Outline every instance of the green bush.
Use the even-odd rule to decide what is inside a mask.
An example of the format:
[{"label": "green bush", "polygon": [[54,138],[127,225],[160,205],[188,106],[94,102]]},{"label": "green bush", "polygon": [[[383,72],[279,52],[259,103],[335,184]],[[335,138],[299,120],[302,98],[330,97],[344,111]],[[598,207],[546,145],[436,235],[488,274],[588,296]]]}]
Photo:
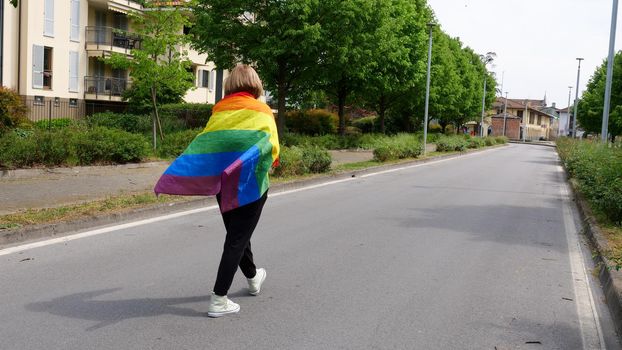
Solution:
[{"label": "green bush", "polygon": [[483,139],[486,146],[491,146],[496,145],[496,139],[493,137],[486,137]]},{"label": "green bush", "polygon": [[381,162],[393,160],[418,157],[422,152],[422,143],[419,141],[418,136],[411,134],[399,134],[393,137],[384,139],[374,150],[374,159]]},{"label": "green bush", "polygon": [[187,130],[175,132],[170,134],[166,135],[164,139],[160,144],[157,151],[158,156],[162,158],[174,158],[180,156],[186,148],[191,142],[202,130],[201,128]]},{"label": "green bush", "polygon": [[132,133],[143,133],[148,132],[152,129],[151,124],[151,116],[147,115],[139,115],[122,113],[106,112],[101,113],[97,113],[86,117],[88,125],[92,127],[106,127],[106,128],[123,130]]},{"label": "green bush", "polygon": [[558,153],[570,175],[577,180],[579,189],[592,204],[596,208],[600,211],[613,223],[622,226],[622,175],[622,150],[618,148],[610,148],[601,144],[562,138],[557,140]]},{"label": "green bush", "polygon": [[509,142],[509,138],[505,136],[497,136],[495,137],[494,137],[497,144],[507,144]]},{"label": "green bush", "polygon": [[328,172],[330,169],[332,161],[332,158],[328,152],[324,149],[317,146],[309,146],[303,148],[303,161],[306,171],[312,173],[321,173]]},{"label": "green bush", "polygon": [[75,122],[74,120],[67,118],[56,118],[58,119],[45,120],[41,120],[33,123],[33,126],[38,129],[62,129],[70,126],[74,124]]},{"label": "green bush", "polygon": [[357,128],[359,129],[361,133],[371,133],[379,130],[380,126],[378,121],[378,117],[374,116],[369,116],[371,117],[365,117],[353,120],[352,122],[352,126]]},{"label": "green bush", "polygon": [[484,140],[482,138],[476,137],[468,137],[470,138],[466,138],[467,144],[467,148],[474,149],[483,147],[486,145]]},{"label": "green bush", "polygon": [[198,128],[204,128],[212,113],[213,104],[195,103],[181,103],[177,104],[165,104],[160,107],[160,113],[164,120],[166,116],[173,116],[177,120],[183,122],[184,126],[191,129]]},{"label": "green bush", "polygon": [[459,152],[465,151],[468,145],[467,141],[464,137],[458,136],[441,136],[436,143],[437,151],[442,152],[461,151]]},{"label": "green bush", "polygon": [[330,166],[332,162],[332,159],[330,155],[326,150],[316,146],[302,145],[304,146],[290,146],[292,147],[283,146],[281,149],[279,166],[274,169],[274,175],[282,177],[297,176],[312,173],[321,173],[330,171]]},{"label": "green bush", "polygon": [[0,167],[5,168],[19,168],[32,165],[37,162],[37,146],[32,137],[31,138],[32,133],[29,135],[20,135],[15,132],[5,132],[0,138]]},{"label": "green bush", "polygon": [[78,164],[87,165],[98,163],[119,163],[136,162],[147,156],[150,152],[147,140],[144,136],[130,133],[121,130],[98,127],[91,129],[76,127],[69,127],[58,130],[45,130],[35,129],[31,132],[22,134],[15,132],[9,132],[0,137],[0,166],[6,168],[20,168],[41,165],[51,166],[72,165]]},{"label": "green bush", "polygon": [[297,146],[282,146],[281,149],[279,159],[279,165],[274,170],[274,175],[278,177],[285,177],[303,175],[305,172],[305,165],[303,159],[303,152],[301,148]]},{"label": "green bush", "polygon": [[149,144],[147,140],[143,135],[133,134],[122,130],[118,130],[101,127],[96,127],[82,133],[76,134],[75,139],[76,156],[79,164],[86,165],[97,163],[120,163],[137,162],[144,158],[149,152]]},{"label": "green bush", "polygon": [[18,93],[11,89],[0,86],[0,134],[24,124],[28,124],[29,122],[27,118],[27,108],[19,96]]},{"label": "green bush", "polygon": [[299,111],[289,111],[286,115],[286,127],[293,132],[306,135],[321,135],[332,134],[336,132],[337,128],[338,119],[337,115],[326,110],[316,109],[315,110]]}]

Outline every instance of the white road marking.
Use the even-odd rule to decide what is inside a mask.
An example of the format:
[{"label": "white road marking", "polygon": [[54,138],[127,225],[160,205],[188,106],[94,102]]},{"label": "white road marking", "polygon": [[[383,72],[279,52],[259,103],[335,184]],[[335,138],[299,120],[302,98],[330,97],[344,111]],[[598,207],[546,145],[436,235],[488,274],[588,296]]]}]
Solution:
[{"label": "white road marking", "polygon": [[[217,205],[190,210],[142,220],[97,229],[66,236],[11,247],[0,250],[0,256],[7,255],[45,246],[56,244],[116,231],[139,226],[172,219],[194,214],[218,209]],[[457,157],[453,157],[445,159],[391,169],[368,174],[352,178],[347,178],[299,188],[277,192],[270,195],[271,197],[275,197],[313,189],[355,180],[362,178],[368,177],[425,166],[432,165],[452,160],[461,159],[487,153],[501,149],[499,147],[479,152]]]},{"label": "white road marking", "polygon": [[562,199],[563,219],[564,227],[568,244],[571,269],[573,280],[573,287],[575,294],[575,299],[583,345],[583,349],[606,349],[602,330],[592,292],[589,283],[589,276],[584,262],[578,237],[578,234],[570,206],[570,199],[568,187],[563,175],[564,171],[562,167],[558,166],[560,182],[560,194]]}]

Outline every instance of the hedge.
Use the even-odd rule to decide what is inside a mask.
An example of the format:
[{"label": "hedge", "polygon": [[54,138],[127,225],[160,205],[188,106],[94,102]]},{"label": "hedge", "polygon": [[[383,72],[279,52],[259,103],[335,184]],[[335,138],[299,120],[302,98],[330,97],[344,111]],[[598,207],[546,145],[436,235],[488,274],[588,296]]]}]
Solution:
[{"label": "hedge", "polygon": [[332,160],[331,156],[326,150],[316,146],[303,146],[285,146],[281,147],[280,158],[280,165],[274,169],[274,176],[279,177],[284,177],[297,176],[309,173],[321,173],[330,171],[330,167]]},{"label": "hedge", "polygon": [[43,130],[35,129],[31,132],[24,133],[17,130],[5,133],[0,139],[0,168],[19,168],[30,167],[39,165],[54,166],[104,164],[138,162],[147,156],[150,151],[148,141],[144,136],[104,127],[97,127],[90,129],[75,126],[56,130]]},{"label": "hedge", "polygon": [[29,124],[26,114],[27,114],[27,109],[17,92],[11,89],[0,86],[0,134],[1,134],[13,128],[19,127],[26,124]]},{"label": "hedge", "polygon": [[436,141],[437,151],[442,152],[461,151],[459,152],[465,151],[468,145],[467,141],[464,137],[460,136],[442,136]]},{"label": "hedge", "polygon": [[387,138],[382,141],[380,145],[375,148],[373,153],[375,160],[382,162],[393,160],[418,157],[422,152],[422,145],[417,135],[409,134],[399,134],[391,138]]},{"label": "hedge", "polygon": [[338,119],[337,115],[326,110],[316,109],[311,110],[301,111],[289,111],[286,115],[286,125],[287,129],[295,133],[306,135],[319,135],[334,134],[337,129]]},{"label": "hedge", "polygon": [[160,106],[160,113],[162,117],[167,116],[172,116],[183,123],[185,127],[190,129],[197,128],[204,128],[212,113],[213,105],[200,103],[181,103],[179,104],[168,104]]},{"label": "hedge", "polygon": [[179,156],[187,147],[196,136],[201,132],[202,128],[197,128],[188,130],[176,132],[165,136],[164,140],[160,142],[157,151],[158,156],[162,158],[175,158]]},{"label": "hedge", "polygon": [[561,138],[557,140],[558,152],[570,176],[576,179],[579,189],[596,209],[600,211],[614,224],[622,227],[622,148],[611,148],[598,143]]}]

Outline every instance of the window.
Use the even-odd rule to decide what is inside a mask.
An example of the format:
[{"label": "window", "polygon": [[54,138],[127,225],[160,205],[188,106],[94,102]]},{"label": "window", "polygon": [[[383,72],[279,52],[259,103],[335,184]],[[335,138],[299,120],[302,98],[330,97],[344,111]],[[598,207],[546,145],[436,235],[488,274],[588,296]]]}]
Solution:
[{"label": "window", "polygon": [[47,36],[53,37],[54,35],[54,0],[44,0],[44,35]]},{"label": "window", "polygon": [[33,63],[32,61],[33,88],[38,89],[52,89],[52,70],[53,64],[52,60],[53,54],[53,48],[35,45],[33,45]]},{"label": "window", "polygon": [[76,108],[78,107],[78,100],[75,98],[70,98],[69,101],[69,107]]},{"label": "window", "polygon": [[538,119],[537,117],[538,121],[537,124],[540,125],[542,124],[542,116],[540,115],[538,115]]},{"label": "window", "polygon": [[60,99],[59,97],[55,97],[54,100],[54,106],[56,107],[60,107]]},{"label": "window", "polygon": [[210,72],[206,70],[199,70],[199,87],[206,88],[210,87],[209,86],[210,81],[209,76]]},{"label": "window", "polygon": [[529,124],[535,124],[535,116],[532,112],[529,117]]},{"label": "window", "polygon": [[38,95],[34,96],[34,105],[44,105],[44,96],[41,96]]},{"label": "window", "polygon": [[518,111],[517,112],[517,116],[522,119],[524,114],[524,111],[520,110]]},{"label": "window", "polygon": [[75,41],[79,41],[80,31],[80,4],[79,0],[71,0],[70,17],[70,40]]},{"label": "window", "polygon": [[70,51],[69,54],[69,92],[78,92],[79,78],[78,80],[79,63],[79,59],[78,52],[74,51]]}]

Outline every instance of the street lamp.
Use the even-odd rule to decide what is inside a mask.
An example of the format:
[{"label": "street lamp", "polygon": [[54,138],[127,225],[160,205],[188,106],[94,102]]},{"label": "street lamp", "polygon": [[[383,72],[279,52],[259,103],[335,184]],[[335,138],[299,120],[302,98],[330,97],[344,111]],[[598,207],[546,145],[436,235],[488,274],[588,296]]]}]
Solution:
[{"label": "street lamp", "polygon": [[610,37],[609,54],[607,68],[606,86],[604,100],[603,118],[602,123],[601,136],[603,144],[608,142],[608,125],[610,106],[612,80],[614,57],[614,51],[617,21],[618,7],[618,0],[614,0],[613,3]]},{"label": "street lamp", "polygon": [[570,97],[572,94],[572,86],[569,86],[568,89],[568,107],[566,107],[566,110],[568,114],[568,120],[566,123],[566,127],[563,131],[567,134],[563,136],[568,136],[568,132],[570,131]]},{"label": "street lamp", "polygon": [[505,92],[506,97],[505,98],[504,114],[503,129],[503,136],[506,136],[506,128],[507,110],[508,96],[508,92]]},{"label": "street lamp", "polygon": [[575,58],[578,62],[577,82],[576,85],[576,94],[574,106],[573,124],[572,137],[576,139],[577,118],[578,103],[579,87],[580,76],[581,62],[585,58]]},{"label": "street lamp", "polygon": [[427,71],[426,94],[425,102],[424,125],[424,130],[423,151],[423,155],[426,156],[427,137],[428,121],[429,103],[430,81],[431,69],[432,47],[433,39],[432,35],[433,33],[433,29],[436,24],[431,22],[426,25],[429,27],[429,37],[428,60]]},{"label": "street lamp", "polygon": [[488,52],[485,56],[481,56],[481,58],[484,64],[484,86],[482,102],[482,112],[480,126],[480,137],[484,137],[483,124],[484,123],[485,109],[486,94],[487,88],[487,80],[488,76],[487,65],[493,61],[496,56],[496,53],[492,52]]}]

